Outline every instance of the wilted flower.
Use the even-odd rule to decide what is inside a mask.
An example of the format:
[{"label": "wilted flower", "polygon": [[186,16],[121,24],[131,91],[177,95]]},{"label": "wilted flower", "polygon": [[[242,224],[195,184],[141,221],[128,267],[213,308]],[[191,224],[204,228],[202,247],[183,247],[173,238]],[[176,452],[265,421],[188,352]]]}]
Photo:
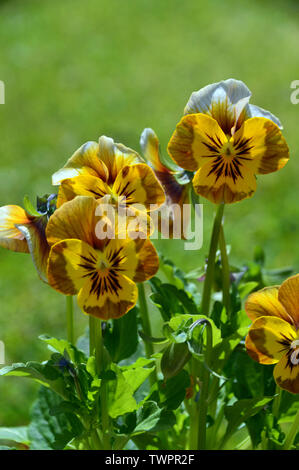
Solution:
[{"label": "wilted flower", "polygon": [[245,308],[247,314],[253,322],[246,338],[246,347],[249,354],[253,359],[262,364],[276,364],[274,371],[274,377],[278,385],[282,388],[292,393],[299,393],[299,279],[298,274],[284,281],[281,286],[267,287],[250,295],[246,303]]},{"label": "wilted flower", "polygon": [[92,197],[78,196],[71,201],[67,202],[57,209],[49,221],[47,228],[47,236],[51,249],[48,266],[48,274],[49,284],[58,291],[66,295],[73,295],[78,294],[78,304],[85,313],[102,319],[117,318],[121,317],[136,304],[138,296],[137,282],[143,282],[156,274],[159,266],[159,260],[155,248],[147,237],[133,239],[129,237],[112,239],[107,237],[103,239],[97,237],[97,224],[102,221],[102,216],[96,216],[98,206],[102,203]]},{"label": "wilted flower", "polygon": [[156,176],[161,184],[165,193],[166,199],[160,210],[161,216],[159,223],[159,229],[162,233],[164,225],[161,219],[165,216],[166,222],[169,222],[169,228],[167,224],[167,235],[173,236],[175,221],[176,223],[176,214],[178,217],[180,228],[180,233],[183,234],[184,230],[183,223],[186,227],[189,220],[185,220],[189,213],[184,217],[183,205],[189,203],[189,183],[191,180],[187,172],[174,164],[174,168],[170,168],[162,162],[158,137],[152,129],[147,128],[141,133],[140,143],[142,151],[147,161],[154,171]]},{"label": "wilted flower", "polygon": [[[50,248],[47,242],[45,231],[48,220],[48,213],[52,211],[52,202],[55,196],[50,196],[46,201],[43,199],[38,199],[38,209],[36,212],[33,208],[26,210],[16,205],[8,205],[0,208],[0,246],[15,252],[31,253],[34,264],[41,279],[47,283],[47,278],[46,274],[47,268],[47,264]],[[41,203],[45,204],[41,211]]]},{"label": "wilted flower", "polygon": [[266,174],[282,169],[289,159],[289,151],[285,140],[280,130],[281,125],[278,119],[271,113],[249,103],[251,93],[242,81],[231,79],[207,86],[192,94],[184,110],[184,116],[179,123],[169,142],[168,149],[170,155],[176,163],[187,170],[196,172],[193,181],[195,191],[215,203],[233,203],[253,195],[256,189],[256,174]]}]

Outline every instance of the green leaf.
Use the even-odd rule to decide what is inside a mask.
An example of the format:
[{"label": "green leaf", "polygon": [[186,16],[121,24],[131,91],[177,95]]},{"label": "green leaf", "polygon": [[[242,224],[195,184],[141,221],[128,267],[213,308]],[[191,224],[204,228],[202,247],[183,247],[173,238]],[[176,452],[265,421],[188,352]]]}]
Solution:
[{"label": "green leaf", "polygon": [[27,195],[24,197],[23,204],[24,202],[24,207],[27,213],[28,213],[32,216],[36,217],[40,217],[41,215],[35,208],[31,202],[28,196]]},{"label": "green leaf", "polygon": [[16,363],[11,366],[7,366],[0,369],[0,376],[19,376],[29,378],[46,387],[49,387],[57,393],[64,397],[66,396],[66,393],[64,381],[57,367],[55,367],[47,363],[42,364],[35,362],[30,362],[26,363]]},{"label": "green leaf", "polygon": [[[186,394],[186,390],[190,385],[190,378],[188,373],[184,369],[180,373],[165,382],[159,382],[158,384],[159,402],[159,406],[164,408],[168,410],[176,410],[185,398]],[[156,388],[154,385],[153,392]]]},{"label": "green leaf", "polygon": [[156,402],[152,401],[146,401],[143,406],[138,409],[137,414],[137,425],[134,430],[132,434],[134,436],[143,433],[151,431],[152,432],[157,432],[162,430],[171,428],[175,423],[175,418],[174,414],[170,411],[165,410],[159,407]]},{"label": "green leaf", "polygon": [[28,429],[28,434],[30,442],[30,449],[35,450],[63,450],[68,443],[74,438],[79,436],[83,430],[82,424],[74,413],[63,413],[62,411],[56,415],[52,415],[52,410],[54,410],[61,405],[62,401],[59,396],[50,390],[44,387],[42,387],[39,392],[38,399],[34,404],[31,412],[32,419]]},{"label": "green leaf", "polygon": [[239,400],[231,406],[226,406],[224,412],[228,423],[226,431],[226,439],[243,423],[245,423],[251,417],[255,415],[260,411],[271,401],[272,401],[273,397],[265,397],[261,398],[245,399]]},{"label": "green leaf", "polygon": [[108,412],[111,418],[114,419],[127,413],[132,412],[136,410],[138,406],[136,401],[134,397],[134,392],[131,386],[127,383],[123,373],[122,373],[121,369],[114,364],[111,366],[116,374],[116,380],[113,382],[109,382],[108,392]]},{"label": "green leaf", "polygon": [[243,346],[237,346],[231,354],[230,359],[224,366],[224,375],[230,379],[232,390],[237,398],[240,399],[254,398],[262,396],[270,396],[275,394],[275,382],[273,378],[273,367],[269,366],[265,367],[265,366],[254,361],[247,353]]},{"label": "green leaf", "polygon": [[218,372],[222,371],[224,366],[227,362],[231,355],[233,351],[244,337],[248,330],[248,327],[243,327],[238,329],[235,333],[228,337],[223,339],[213,349],[211,368],[213,371]]},{"label": "green leaf", "polygon": [[104,338],[104,342],[113,362],[117,363],[133,355],[137,349],[138,343],[137,318],[138,308],[136,307],[122,317],[113,321],[112,328],[105,331]]},{"label": "green leaf", "polygon": [[58,339],[47,335],[42,335],[38,338],[48,344],[49,349],[57,352],[63,356],[65,355],[65,351],[67,351],[69,358],[72,362],[76,364],[78,363],[85,362],[87,358],[84,352],[78,349],[66,340],[62,339]]},{"label": "green leaf", "polygon": [[134,393],[155,369],[154,365],[155,361],[153,359],[139,358],[136,362],[128,366],[122,366],[121,369],[125,378],[126,382],[130,385]]},{"label": "green leaf", "polygon": [[11,442],[22,443],[28,443],[29,439],[28,438],[28,429],[25,425],[21,427],[1,427],[0,430],[0,440],[13,441]]},{"label": "green leaf", "polygon": [[159,421],[161,414],[161,410],[155,402],[151,401],[146,401],[142,407],[137,411],[137,425],[134,430],[133,435],[135,435],[149,431],[156,426]]},{"label": "green leaf", "polygon": [[145,367],[153,364],[155,360],[149,360],[144,358],[140,358],[133,365],[120,367],[115,364],[111,364],[111,368],[116,376],[116,380],[110,381],[108,383],[108,387],[109,391],[108,396],[108,409],[110,417],[114,419],[127,413],[137,410],[138,405],[134,397],[135,393],[140,386],[148,377],[154,369],[154,367]]},{"label": "green leaf", "polygon": [[151,280],[151,284],[153,291],[150,297],[150,299],[155,306],[160,310],[162,318],[166,321],[170,320],[174,315],[179,313],[186,314],[184,313],[194,314],[198,314],[198,309],[191,295],[184,290],[180,289],[174,285],[166,283],[164,285],[159,279],[155,278]]},{"label": "green leaf", "polygon": [[239,294],[241,299],[245,299],[252,291],[258,287],[259,283],[254,281],[249,282],[243,283],[238,287]]}]

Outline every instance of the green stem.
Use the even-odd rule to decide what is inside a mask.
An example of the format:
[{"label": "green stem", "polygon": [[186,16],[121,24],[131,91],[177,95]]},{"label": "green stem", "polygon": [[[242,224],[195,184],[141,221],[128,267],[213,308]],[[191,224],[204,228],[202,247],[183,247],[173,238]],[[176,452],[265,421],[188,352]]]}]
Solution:
[{"label": "green stem", "polygon": [[[102,333],[102,329],[101,320],[90,316],[89,321],[90,345],[90,355],[95,354],[95,362],[96,372],[98,376],[105,370],[104,351],[104,347]],[[105,379],[102,379],[100,391],[101,422],[102,435],[103,447],[104,450],[110,450],[110,440],[109,436],[110,422],[108,411],[107,396],[107,385]]]},{"label": "green stem", "polygon": [[191,375],[194,381],[194,394],[192,398],[191,413],[189,413],[190,417],[190,423],[189,446],[189,450],[197,450],[198,436],[198,428],[199,412],[198,401],[195,401],[197,397],[197,379],[200,375],[200,363],[192,356],[191,363]]},{"label": "green stem", "polygon": [[[143,331],[148,337],[152,337],[152,333],[147,302],[145,294],[145,289],[143,283],[138,283],[138,293],[139,295],[138,299],[141,318]],[[149,359],[154,353],[154,348],[151,342],[144,341],[146,355]],[[153,385],[157,380],[156,373],[155,371],[149,376],[150,385]]]},{"label": "green stem", "polygon": [[214,277],[215,263],[216,255],[223,215],[224,209],[224,204],[219,204],[217,210],[215,217],[210,244],[208,259],[204,285],[202,297],[202,313],[207,316],[209,315],[211,294],[214,281]]},{"label": "green stem", "polygon": [[210,322],[206,321],[206,349],[204,357],[205,365],[208,366],[203,368],[202,379],[202,386],[200,394],[199,403],[199,409],[198,432],[198,444],[197,449],[202,450],[206,449],[206,426],[208,406],[208,397],[209,387],[210,373],[209,366],[211,362],[212,344],[213,346],[212,328]]},{"label": "green stem", "polygon": [[276,389],[276,395],[273,401],[272,408],[273,415],[277,420],[279,417],[279,412],[282,395],[282,390],[277,384]]},{"label": "green stem", "polygon": [[296,436],[299,431],[299,411],[298,411],[295,417],[295,419],[286,437],[286,439],[284,445],[284,450],[289,450],[291,447],[294,441]]},{"label": "green stem", "polygon": [[221,224],[219,236],[219,246],[221,255],[222,277],[223,304],[226,310],[227,317],[230,313],[230,274],[228,257],[226,247],[225,239],[224,235],[223,224]]},{"label": "green stem", "polygon": [[73,298],[71,295],[67,295],[69,296],[66,296],[66,311],[67,331],[67,340],[72,344],[74,344],[74,330],[73,311]]}]

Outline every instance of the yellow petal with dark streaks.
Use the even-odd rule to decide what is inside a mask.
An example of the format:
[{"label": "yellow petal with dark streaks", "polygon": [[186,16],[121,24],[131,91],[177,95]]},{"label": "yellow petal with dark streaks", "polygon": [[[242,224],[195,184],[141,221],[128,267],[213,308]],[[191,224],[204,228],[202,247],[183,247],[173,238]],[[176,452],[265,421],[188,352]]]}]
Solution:
[{"label": "yellow petal with dark streaks", "polygon": [[64,203],[71,200],[78,195],[89,196],[96,198],[96,199],[104,197],[107,194],[111,194],[108,185],[101,179],[97,177],[89,175],[83,175],[75,178],[66,179],[62,181],[59,189],[57,201],[57,208],[61,207]]},{"label": "yellow petal with dark streaks", "polygon": [[289,278],[281,284],[278,294],[278,298],[292,319],[297,329],[299,329],[299,274],[296,275]]},{"label": "yellow petal with dark streaks", "polygon": [[151,204],[154,205],[159,206],[165,202],[165,195],[162,187],[151,168],[145,164],[136,164],[138,165],[125,166],[118,174],[112,189],[112,192],[121,198],[125,198],[126,204],[137,204],[144,205],[147,210],[149,210]]},{"label": "yellow petal with dark streaks", "polygon": [[132,308],[136,305],[138,294],[138,290],[136,284],[124,275],[118,275],[117,278],[116,290],[114,290],[109,281],[103,276],[98,278],[98,282],[95,286],[93,282],[89,277],[85,283],[78,296],[78,303],[80,307],[85,313],[104,320],[119,318],[124,315]]},{"label": "yellow petal with dark streaks", "polygon": [[255,348],[257,356],[256,360],[261,363],[265,363],[264,356],[272,360],[272,363],[278,362],[289,349],[292,342],[297,337],[295,329],[287,322],[281,318],[268,316],[264,316],[256,319],[248,332],[249,337]]},{"label": "yellow petal with dark streaks", "polygon": [[269,365],[276,364],[277,360],[269,356],[264,354],[259,350],[255,347],[255,345],[251,339],[249,334],[248,333],[245,339],[245,344],[246,350],[250,357],[257,362],[258,362],[265,365]]},{"label": "yellow petal with dark streaks", "polygon": [[83,196],[77,196],[72,200],[64,204],[58,209],[54,213],[50,218],[47,226],[46,233],[49,244],[52,245],[62,240],[71,238],[81,240],[93,246],[96,238],[95,234],[97,201],[93,197]]},{"label": "yellow petal with dark streaks", "polygon": [[245,310],[249,318],[254,321],[257,318],[261,316],[274,316],[279,317],[292,324],[292,319],[278,298],[279,286],[272,286],[270,287],[266,287],[254,293],[250,294],[245,304]]},{"label": "yellow petal with dark streaks", "polygon": [[99,157],[105,165],[108,170],[109,176],[107,182],[112,185],[121,169],[128,165],[133,165],[142,162],[142,160],[138,153],[131,149],[119,143],[115,143],[113,139],[105,136],[101,136],[99,140]]},{"label": "yellow petal with dark streaks", "polygon": [[215,204],[226,203],[233,203],[252,196],[256,190],[256,179],[253,173],[248,169],[243,166],[239,167],[234,179],[231,175],[231,171],[236,169],[229,169],[227,175],[225,173],[225,165],[228,163],[221,163],[217,164],[214,159],[212,159],[198,170],[195,175],[193,181],[193,185],[196,193],[206,198]]},{"label": "yellow petal with dark streaks", "polygon": [[286,390],[291,393],[295,394],[299,394],[299,365],[290,365],[290,361],[289,357],[286,353],[283,357],[275,367],[273,372],[275,380],[279,387]]},{"label": "yellow petal with dark streaks", "polygon": [[183,117],[176,127],[176,129],[172,136],[168,145],[168,153],[179,166],[187,170],[192,171],[196,170],[218,154],[222,147],[228,140],[226,136],[218,124],[216,120],[209,116],[201,113],[196,114],[189,114]]},{"label": "yellow petal with dark streaks", "polygon": [[155,275],[159,268],[159,260],[158,255],[153,245],[149,239],[144,239],[138,238],[134,240],[129,238],[125,240],[110,240],[105,249],[107,257],[115,267],[117,271],[129,278],[135,282],[142,282],[149,279]]},{"label": "yellow petal with dark streaks", "polygon": [[57,243],[51,247],[48,265],[48,280],[50,285],[56,290],[66,295],[76,295],[86,282],[86,279],[95,271],[98,258],[97,253],[93,248],[83,241],[72,239],[68,239]]},{"label": "yellow petal with dark streaks", "polygon": [[55,173],[52,177],[52,185],[58,185],[65,179],[73,178],[80,175],[90,175],[98,177],[105,181],[108,179],[108,170],[103,161],[101,161],[99,153],[99,146],[97,142],[91,142],[86,143],[79,148],[72,156],[67,162],[64,167]]},{"label": "yellow petal with dark streaks", "polygon": [[278,126],[272,120],[261,117],[254,117],[245,121],[241,127],[235,134],[233,138],[233,144],[245,166],[251,170],[255,174],[265,174],[277,171],[284,167],[289,159],[289,148]]}]

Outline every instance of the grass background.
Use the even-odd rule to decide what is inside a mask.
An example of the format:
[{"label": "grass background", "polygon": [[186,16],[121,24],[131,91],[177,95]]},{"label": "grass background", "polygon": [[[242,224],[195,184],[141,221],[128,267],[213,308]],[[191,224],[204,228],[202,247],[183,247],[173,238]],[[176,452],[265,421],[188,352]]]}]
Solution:
[{"label": "grass background", "polygon": [[[81,144],[105,134],[139,151],[139,137],[144,127],[154,127],[166,154],[166,146],[191,92],[211,83],[231,77],[243,80],[254,93],[251,102],[270,110],[281,119],[291,152],[291,160],[282,171],[258,178],[258,190],[253,198],[226,208],[226,237],[232,248],[231,255],[234,262],[243,263],[251,259],[255,244],[265,246],[268,268],[292,265],[299,270],[299,247],[297,242],[299,226],[298,185],[299,107],[290,103],[290,83],[298,78],[299,6],[298,1],[248,0],[241,1],[165,0],[29,0],[0,0],[0,78],[6,85],[6,104],[0,107],[0,205],[21,203],[26,193],[32,198],[51,191],[51,176]],[[6,363],[45,359],[47,355],[44,345],[35,338],[40,334],[64,336],[64,298],[38,280],[29,256],[0,250],[0,339],[6,343]],[[36,387],[22,379],[2,378],[0,382],[0,425],[19,425],[27,422],[30,405],[36,395]],[[212,204],[204,202],[204,245],[200,253],[184,252],[180,242],[164,242],[159,248],[186,270],[202,264],[207,250],[213,210]],[[86,327],[86,318],[76,310],[76,331],[79,335]]]}]

